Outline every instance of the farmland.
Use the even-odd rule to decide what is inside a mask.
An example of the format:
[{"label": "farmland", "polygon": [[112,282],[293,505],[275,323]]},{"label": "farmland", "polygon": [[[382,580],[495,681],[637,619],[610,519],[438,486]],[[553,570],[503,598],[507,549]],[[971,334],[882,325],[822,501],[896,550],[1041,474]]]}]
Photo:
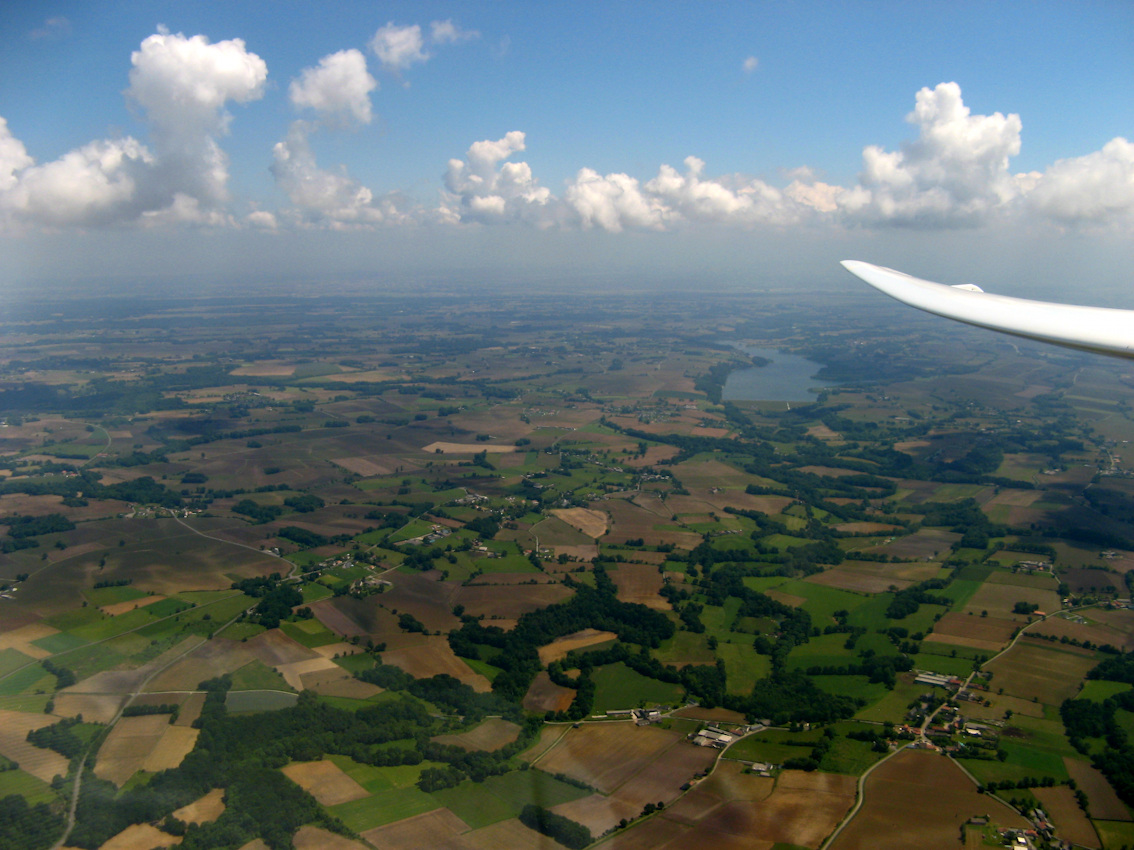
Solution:
[{"label": "farmland", "polygon": [[[977,784],[1004,783],[992,820],[1009,827],[1043,801],[1065,836],[1111,849],[1131,840],[1129,796],[1090,760],[1110,746],[1106,734],[1071,740],[1060,711],[1065,700],[1122,701],[1130,683],[1086,678],[1102,661],[1134,648],[1134,614],[1122,604],[1134,579],[1128,478],[1098,474],[1126,408],[1097,430],[1066,390],[1083,371],[1081,355],[1059,354],[1040,361],[974,337],[886,324],[874,304],[814,302],[802,313],[795,297],[677,293],[645,310],[639,298],[454,297],[442,317],[413,292],[329,298],[315,314],[304,299],[150,300],[143,311],[108,295],[106,316],[52,303],[36,308],[67,321],[15,317],[0,345],[0,794],[66,811],[79,750],[90,770],[71,846],[260,846],[269,836],[242,776],[286,799],[296,847],[549,847],[519,816],[530,803],[585,827],[602,847],[820,847],[853,809],[857,778],[883,759],[835,847],[952,846],[978,802]],[[813,358],[829,386],[809,404],[720,398],[729,371],[752,366],[740,346],[756,342]],[[700,747],[691,738],[711,725],[741,740]],[[926,743],[954,757],[903,749],[932,714]],[[1134,711],[1121,702],[1113,722],[1131,734]],[[174,836],[168,815],[200,826]],[[153,804],[150,783],[173,790]],[[1090,802],[1086,816],[1070,781]]]}]

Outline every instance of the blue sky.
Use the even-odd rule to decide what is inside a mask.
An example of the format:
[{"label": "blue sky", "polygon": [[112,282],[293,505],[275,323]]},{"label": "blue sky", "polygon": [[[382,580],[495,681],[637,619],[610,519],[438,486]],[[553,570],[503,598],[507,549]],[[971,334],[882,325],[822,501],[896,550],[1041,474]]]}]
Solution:
[{"label": "blue sky", "polygon": [[846,255],[902,267],[918,275],[1051,289],[1086,262],[1101,293],[1128,285],[1134,270],[1134,5],[1126,2],[1042,3],[795,2],[757,3],[281,3],[11,2],[0,12],[0,284],[110,277],[155,280],[226,276],[357,276],[491,279],[652,275],[674,280],[834,285],[845,283],[833,261]]}]

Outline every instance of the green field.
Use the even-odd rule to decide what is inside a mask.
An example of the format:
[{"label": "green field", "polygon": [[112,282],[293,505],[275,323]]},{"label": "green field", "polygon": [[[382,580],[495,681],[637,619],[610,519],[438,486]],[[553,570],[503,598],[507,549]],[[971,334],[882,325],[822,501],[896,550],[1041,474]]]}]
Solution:
[{"label": "green field", "polygon": [[727,688],[728,693],[743,694],[750,694],[757,681],[766,677],[771,671],[771,657],[757,654],[750,645],[748,640],[736,643],[722,642],[718,644],[716,655],[725,661]]},{"label": "green field", "polygon": [[254,660],[235,671],[232,675],[232,691],[280,690],[289,692],[294,690],[278,672],[259,661]]},{"label": "green field", "polygon": [[608,710],[636,708],[641,703],[646,705],[661,704],[677,704],[683,692],[681,685],[665,683],[645,677],[621,663],[603,666],[595,670],[593,676],[596,688],[593,713],[600,714]]},{"label": "green field", "polygon": [[291,638],[305,647],[312,648],[340,642],[341,638],[316,619],[303,619],[293,622],[281,622],[280,629]]},{"label": "green field", "polygon": [[790,670],[799,670],[814,666],[843,666],[856,663],[857,651],[844,648],[849,635],[843,634],[831,634],[811,638],[808,642],[794,647],[787,656],[786,667]]},{"label": "green field", "polygon": [[1097,702],[1101,702],[1120,693],[1130,690],[1132,685],[1126,683],[1101,680],[1085,680],[1082,688],[1075,699],[1085,699]]},{"label": "green field", "polygon": [[31,806],[41,802],[50,804],[56,801],[58,797],[49,784],[22,770],[13,769],[0,772],[0,799],[10,795],[18,795],[24,798]]},{"label": "green field", "polygon": [[431,811],[442,806],[437,799],[413,786],[375,792],[368,797],[334,806],[328,807],[329,812],[343,821],[346,826],[356,832],[360,832],[405,818]]}]

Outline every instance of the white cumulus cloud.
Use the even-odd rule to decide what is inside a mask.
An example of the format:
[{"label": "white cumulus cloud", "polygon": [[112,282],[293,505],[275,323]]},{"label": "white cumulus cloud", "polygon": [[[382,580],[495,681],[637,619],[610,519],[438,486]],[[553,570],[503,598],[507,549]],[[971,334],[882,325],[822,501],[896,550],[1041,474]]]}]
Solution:
[{"label": "white cumulus cloud", "polygon": [[1103,223],[1116,220],[1129,222],[1134,214],[1134,144],[1121,136],[1110,141],[1099,151],[1080,157],[1059,160],[1031,181],[1034,187],[1027,195],[1027,205],[1039,214],[1062,223]]},{"label": "white cumulus cloud", "polygon": [[550,190],[539,185],[527,162],[503,162],[513,154],[525,150],[525,133],[512,130],[501,139],[479,141],[470,146],[465,160],[450,159],[445,177],[446,194],[444,201],[447,215],[465,221],[500,222],[523,220],[539,223],[546,223],[545,209],[552,199]]},{"label": "white cumulus cloud", "polygon": [[753,56],[748,56],[743,61],[742,68],[745,73],[750,74],[757,70],[759,63],[758,57]]},{"label": "white cumulus cloud", "polygon": [[456,43],[480,38],[480,33],[475,30],[462,30],[450,19],[442,21],[433,21],[430,25],[430,33],[431,41],[436,44]]},{"label": "white cumulus cloud", "polygon": [[296,207],[296,212],[304,223],[335,227],[369,225],[410,221],[410,216],[401,209],[400,199],[395,196],[376,198],[371,190],[350,176],[343,170],[338,173],[319,168],[309,142],[310,125],[300,120],[292,124],[286,140],[275,144],[271,170],[278,184]]},{"label": "white cumulus cloud", "polygon": [[1008,163],[1020,150],[1021,119],[1015,114],[972,115],[962,101],[960,86],[951,82],[918,91],[915,110],[905,119],[919,128],[918,138],[891,153],[878,146],[868,146],[863,153],[864,168],[860,176],[860,192],[847,192],[842,209],[854,220],[866,223],[886,223],[919,226],[971,226],[983,222],[991,211],[1013,199],[1019,193]]},{"label": "white cumulus cloud", "polygon": [[361,52],[355,49],[347,49],[323,57],[316,67],[304,69],[296,80],[292,81],[289,87],[289,97],[292,105],[298,109],[309,108],[327,118],[347,117],[361,124],[369,124],[372,118],[370,94],[379,84],[368,72],[365,58]]},{"label": "white cumulus cloud", "polygon": [[424,40],[420,25],[412,25],[401,27],[391,22],[378,29],[368,44],[384,67],[391,71],[400,72],[416,62],[424,62],[431,57],[424,50]]}]

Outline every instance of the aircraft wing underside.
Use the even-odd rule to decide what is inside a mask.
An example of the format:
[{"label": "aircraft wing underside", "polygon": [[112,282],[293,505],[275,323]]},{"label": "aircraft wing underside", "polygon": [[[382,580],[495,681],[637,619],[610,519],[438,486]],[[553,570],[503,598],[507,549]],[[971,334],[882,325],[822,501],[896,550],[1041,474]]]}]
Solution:
[{"label": "aircraft wing underside", "polygon": [[980,327],[1063,346],[1134,359],[1134,311],[1043,302],[985,293],[973,285],[950,286],[919,279],[895,270],[860,261],[846,260],[840,263],[850,272],[884,293],[904,303],[924,311]]}]

